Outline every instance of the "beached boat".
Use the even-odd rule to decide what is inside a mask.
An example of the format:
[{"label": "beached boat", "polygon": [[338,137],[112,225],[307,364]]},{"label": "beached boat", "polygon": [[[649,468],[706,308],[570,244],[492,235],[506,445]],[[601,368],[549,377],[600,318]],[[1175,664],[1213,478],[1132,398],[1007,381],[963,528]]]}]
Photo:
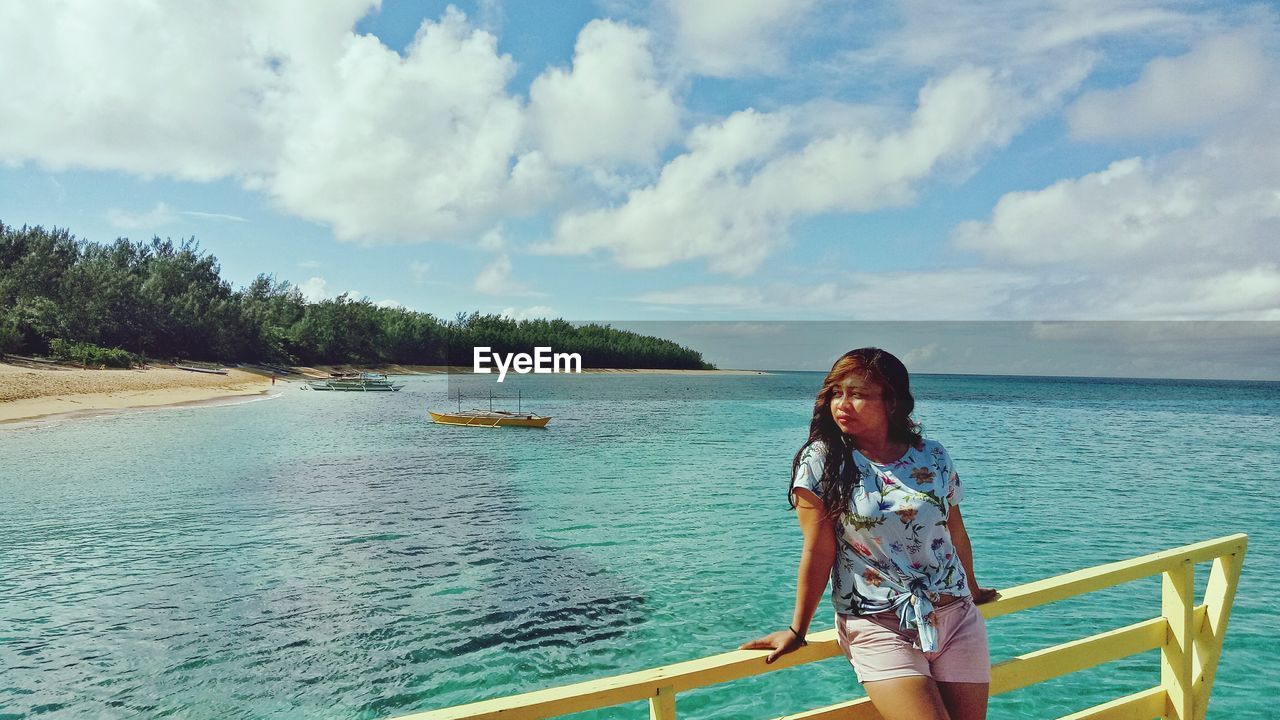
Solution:
[{"label": "beached boat", "polygon": [[173,365],[174,368],[186,371],[200,373],[226,375],[228,374],[227,370],[219,368],[202,367],[187,365]]},{"label": "beached boat", "polygon": [[545,427],[551,419],[550,417],[523,413],[514,413],[502,411],[489,411],[474,409],[465,411],[446,413],[428,412],[434,422],[442,424],[493,427],[513,426],[518,427]]},{"label": "beached boat", "polygon": [[403,388],[403,384],[397,384],[390,381],[385,375],[374,373],[354,373],[352,374],[336,374],[327,379],[308,381],[306,386],[313,390],[327,391],[390,392],[398,391]]}]

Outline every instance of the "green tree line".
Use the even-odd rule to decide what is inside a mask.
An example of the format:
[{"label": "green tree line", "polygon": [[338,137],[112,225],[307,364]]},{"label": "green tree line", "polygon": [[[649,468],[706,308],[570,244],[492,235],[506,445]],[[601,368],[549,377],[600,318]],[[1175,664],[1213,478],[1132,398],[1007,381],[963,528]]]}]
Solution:
[{"label": "green tree line", "polygon": [[0,351],[12,353],[88,352],[87,348],[117,349],[137,356],[289,364],[378,364],[471,365],[474,346],[489,346],[495,353],[530,352],[534,346],[550,346],[557,352],[580,352],[584,367],[711,369],[698,352],[666,340],[596,324],[576,325],[563,320],[517,320],[492,314],[460,313],[450,321],[402,308],[380,307],[365,298],[342,297],[309,303],[296,286],[264,274],[239,290],[221,277],[217,258],[201,251],[196,240],[135,242],[122,238],[105,245],[77,239],[67,229],[13,228],[0,223]]}]

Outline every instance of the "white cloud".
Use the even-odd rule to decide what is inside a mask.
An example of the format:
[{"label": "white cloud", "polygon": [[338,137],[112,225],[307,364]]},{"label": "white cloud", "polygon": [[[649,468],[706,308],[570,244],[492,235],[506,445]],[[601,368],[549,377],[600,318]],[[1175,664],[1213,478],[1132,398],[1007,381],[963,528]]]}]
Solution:
[{"label": "white cloud", "polygon": [[[280,90],[280,80],[267,59],[277,48],[268,31],[254,32],[260,19],[253,5],[200,2],[169,6],[144,3],[102,3],[89,0],[53,0],[37,3],[4,3],[0,10],[0,67],[4,68],[5,93],[0,98],[0,110],[5,118],[5,132],[0,134],[0,159],[22,161],[33,160],[52,168],[84,167],[147,174],[163,174],[191,180],[210,180],[246,172],[267,172],[273,154],[273,132],[267,125],[263,107],[268,97]],[[350,27],[370,3],[350,1],[306,9],[314,24],[337,23]]]},{"label": "white cloud", "polygon": [[494,259],[492,263],[485,267],[475,279],[474,287],[476,291],[488,294],[503,294],[509,286],[512,266],[508,255],[503,251]]},{"label": "white cloud", "polygon": [[245,218],[234,214],[218,213],[199,211],[180,211],[182,215],[202,220],[221,221],[243,223],[249,221]]},{"label": "white cloud", "polygon": [[373,303],[375,306],[383,308],[406,309],[408,308],[402,303],[396,300],[390,299],[383,299]]},{"label": "white cloud", "polygon": [[1188,53],[1178,57],[1156,59],[1147,64],[1137,82],[1124,88],[1092,91],[1081,96],[1067,113],[1070,129],[1075,138],[1104,139],[1155,136],[1200,131],[1223,119],[1228,119],[1264,97],[1271,68],[1262,50],[1262,37],[1255,32],[1215,36],[1199,43]]},{"label": "white cloud", "polygon": [[178,213],[164,202],[158,202],[151,210],[138,213],[133,213],[115,208],[107,210],[107,220],[113,227],[124,230],[142,230],[146,231],[176,222],[178,218]]},{"label": "white cloud", "polygon": [[679,110],[668,88],[662,86],[655,77],[648,32],[605,20],[593,20],[582,29],[577,40],[572,70],[550,69],[536,79],[530,89],[529,111],[532,128],[546,157],[555,163],[575,165],[652,162],[678,130]]},{"label": "white cloud", "polygon": [[505,91],[516,64],[497,52],[494,36],[472,28],[461,13],[450,7],[438,21],[425,21],[402,57],[370,35],[356,35],[354,25],[377,3],[372,0],[345,0],[319,5],[303,2],[100,3],[84,0],[0,5],[0,61],[6,85],[0,104],[6,125],[0,137],[0,163],[35,162],[54,169],[84,167],[202,181],[231,178],[270,196],[288,213],[329,224],[340,238],[368,242],[412,242],[465,235],[506,216],[530,211],[555,188],[550,163],[535,149],[522,146],[526,128],[521,100]]},{"label": "white cloud", "polygon": [[[958,225],[951,238],[958,247],[979,253],[990,262],[1017,265],[1055,281],[1010,298],[1006,311],[1045,318],[1148,319],[1280,319],[1280,152],[1280,129],[1273,120],[1280,112],[1280,93],[1269,87],[1193,147],[1147,158],[1134,157],[1114,162],[1107,169],[1056,182],[1039,190],[1009,193],[1000,198],[988,219]],[[1147,87],[1168,68],[1168,60],[1156,60],[1137,83]],[[1275,73],[1272,60],[1263,73]]]},{"label": "white cloud", "polygon": [[1192,150],[1149,160],[1132,158],[1116,162],[1103,171],[1057,182],[1041,190],[1005,194],[997,203],[989,220],[961,224],[952,236],[959,247],[980,252],[993,260],[1031,266],[1068,265],[1105,272],[1149,273],[1160,268],[1194,266],[1200,270],[1252,267],[1280,257],[1275,241],[1280,228],[1280,133],[1272,131],[1212,141]]},{"label": "white cloud", "polygon": [[748,111],[734,114],[721,123],[695,128],[687,142],[690,151],[666,164],[656,185],[632,191],[623,207],[564,215],[557,224],[554,241],[540,249],[556,253],[581,253],[604,247],[612,249],[617,260],[625,266],[643,268],[660,267],[682,259],[710,257],[713,269],[742,273],[755,268],[776,245],[782,229],[776,219],[743,202],[747,179],[746,166],[770,154],[783,139],[787,125],[785,118]]},{"label": "white cloud", "polygon": [[[787,115],[741,111],[718,123],[695,128],[687,141],[688,151],[667,164],[655,184],[632,191],[621,207],[562,215],[553,241],[536,249],[544,252],[572,254],[608,247],[624,267],[652,268],[704,257],[713,271],[737,275],[750,273],[787,240],[787,230],[795,218],[831,212],[863,212],[905,204],[913,198],[915,184],[944,167],[966,167],[981,152],[1005,145],[1026,122],[1055,104],[1062,94],[1081,80],[1087,68],[1076,64],[1031,92],[1020,92],[1007,77],[983,68],[965,67],[926,84],[905,127],[879,135],[859,126],[809,140],[791,137],[792,123]],[[804,143],[800,149],[787,151],[797,141]]]},{"label": "white cloud", "polygon": [[677,43],[685,65],[693,72],[710,76],[727,77],[763,72],[774,73],[781,71],[786,64],[787,42],[815,5],[817,0],[736,0],[732,3],[692,2],[677,0],[663,0],[663,7],[670,15],[676,27]]},{"label": "white cloud", "polygon": [[478,292],[491,295],[506,296],[535,296],[543,294],[534,291],[526,284],[512,279],[512,263],[507,252],[503,250],[497,253],[492,262],[479,273],[474,281],[473,288]]},{"label": "white cloud", "polygon": [[313,276],[300,283],[296,286],[306,300],[311,303],[318,302],[332,297],[327,281],[323,277]]},{"label": "white cloud", "polygon": [[403,58],[371,36],[345,36],[331,65],[299,69],[295,92],[281,96],[276,107],[289,128],[268,188],[283,208],[296,214],[329,223],[339,238],[406,242],[465,235],[509,212],[518,212],[549,183],[545,161],[535,152],[516,154],[525,125],[519,101],[506,93],[505,86],[515,69],[511,58],[497,55],[495,37],[470,27],[463,15],[450,7],[439,22],[425,21]]},{"label": "white cloud", "polygon": [[516,320],[545,319],[551,319],[557,317],[554,309],[548,306],[539,305],[523,308],[507,307],[499,313],[501,316]]},{"label": "white cloud", "polygon": [[150,211],[135,213],[115,208],[109,209],[106,214],[108,223],[114,227],[125,230],[140,230],[147,231],[177,222],[183,217],[194,218],[198,220],[215,221],[248,222],[243,218],[235,215],[176,209],[163,202],[158,202]]},{"label": "white cloud", "polygon": [[478,241],[477,246],[481,249],[493,252],[497,252],[506,248],[506,242],[504,232],[502,226],[497,226],[486,232]]},{"label": "white cloud", "polygon": [[306,269],[315,269],[321,267],[322,263],[316,260],[307,260],[305,261],[301,261],[297,263],[298,267]]},{"label": "white cloud", "polygon": [[428,276],[430,269],[430,264],[422,261],[415,260],[410,263],[409,269],[414,281],[420,283],[425,281]]},{"label": "white cloud", "polygon": [[900,20],[888,30],[875,33],[870,43],[842,53],[843,61],[858,67],[868,66],[946,68],[965,63],[1017,67],[1039,72],[1083,48],[1090,48],[1109,38],[1123,35],[1130,49],[1144,43],[1152,46],[1189,40],[1219,28],[1223,20],[1216,12],[1186,13],[1179,4],[1157,0],[1073,0],[1069,2],[1045,2],[1041,0],[986,0],[958,3],[940,3],[929,0],[902,0],[882,9]]}]

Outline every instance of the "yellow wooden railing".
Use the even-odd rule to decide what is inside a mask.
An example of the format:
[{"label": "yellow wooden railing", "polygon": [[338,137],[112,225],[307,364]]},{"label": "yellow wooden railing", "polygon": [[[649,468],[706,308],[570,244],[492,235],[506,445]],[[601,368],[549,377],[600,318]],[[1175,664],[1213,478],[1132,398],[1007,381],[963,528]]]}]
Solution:
[{"label": "yellow wooden railing", "polygon": [[[1157,648],[1161,651],[1160,684],[1072,714],[1060,720],[1188,720],[1204,718],[1247,545],[1247,535],[1238,534],[1086,569],[1005,589],[999,600],[979,606],[985,617],[993,618],[1159,574],[1162,578],[1161,616],[1026,654],[993,666],[992,696]],[[842,655],[833,628],[810,636],[808,645],[767,666],[763,660],[768,651],[734,651],[672,665],[565,686],[405,716],[399,720],[534,720],[648,699],[651,720],[676,719],[676,693]],[[867,697],[790,716],[785,720],[880,720]],[[1202,603],[1195,605],[1194,564],[1212,561]]]}]

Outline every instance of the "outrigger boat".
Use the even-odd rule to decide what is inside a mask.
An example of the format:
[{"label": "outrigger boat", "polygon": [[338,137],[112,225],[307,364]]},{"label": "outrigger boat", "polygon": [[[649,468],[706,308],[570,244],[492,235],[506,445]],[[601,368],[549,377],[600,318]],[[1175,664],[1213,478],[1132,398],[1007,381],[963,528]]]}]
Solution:
[{"label": "outrigger boat", "polygon": [[522,414],[500,411],[487,411],[474,409],[451,413],[440,413],[429,411],[433,421],[440,424],[461,425],[485,427],[515,426],[520,427],[545,427],[552,418],[531,414]]},{"label": "outrigger boat", "polygon": [[385,375],[374,373],[350,373],[346,374],[334,374],[329,379],[308,381],[306,386],[313,390],[328,391],[388,392],[398,391],[403,388],[403,384],[392,383]]},{"label": "outrigger boat", "polygon": [[[546,427],[552,417],[521,412],[519,403],[517,412],[493,410],[491,401],[496,397],[490,393],[490,410],[473,409],[465,411],[461,410],[461,392],[458,396],[458,412],[442,412],[428,411],[433,421],[439,424],[460,425],[482,427]],[[521,397],[518,393],[518,404]]]}]

